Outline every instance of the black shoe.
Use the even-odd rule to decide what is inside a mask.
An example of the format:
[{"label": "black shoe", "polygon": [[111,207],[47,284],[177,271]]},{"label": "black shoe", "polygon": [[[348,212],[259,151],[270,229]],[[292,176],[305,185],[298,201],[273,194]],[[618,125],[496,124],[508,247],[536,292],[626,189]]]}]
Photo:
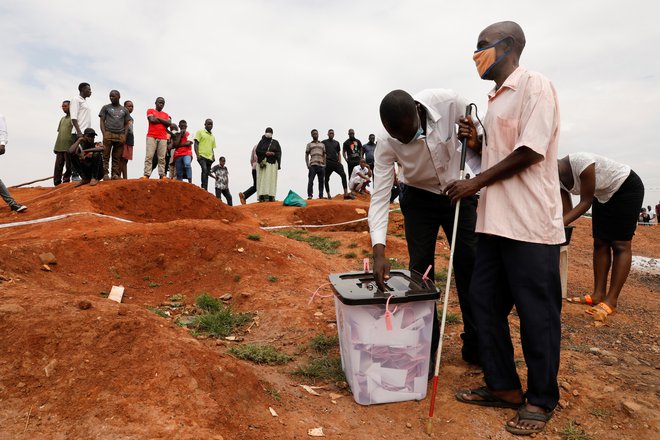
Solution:
[{"label": "black shoe", "polygon": [[11,206],[11,210],[16,212],[19,213],[25,212],[27,210],[27,206],[18,204],[20,205]]}]

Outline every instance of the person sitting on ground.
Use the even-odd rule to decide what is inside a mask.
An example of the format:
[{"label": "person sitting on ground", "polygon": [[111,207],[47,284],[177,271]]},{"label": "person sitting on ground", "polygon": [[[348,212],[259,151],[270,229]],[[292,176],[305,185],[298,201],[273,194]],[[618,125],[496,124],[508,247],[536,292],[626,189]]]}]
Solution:
[{"label": "person sitting on ground", "polygon": [[212,167],[209,175],[216,180],[215,187],[215,193],[217,198],[221,201],[221,195],[224,195],[226,201],[229,206],[233,206],[232,201],[232,197],[229,190],[228,185],[229,180],[228,174],[228,170],[225,165],[226,161],[225,157],[220,157],[217,165]]},{"label": "person sitting on ground", "polygon": [[76,186],[88,184],[91,186],[97,185],[103,171],[102,164],[102,154],[104,148],[95,144],[96,133],[91,127],[84,130],[82,137],[78,138],[70,148],[71,159],[79,170],[81,175],[81,180]]},{"label": "person sitting on ground", "polygon": [[641,208],[641,210],[638,219],[638,223],[642,225],[648,225],[649,222],[650,224],[650,216],[647,211],[646,208]]},{"label": "person sitting on ground", "polygon": [[[640,178],[630,167],[601,156],[589,153],[573,153],[558,160],[558,168],[562,199],[564,225],[570,224],[592,207],[592,232],[594,243],[594,253],[593,262],[594,284],[593,293],[579,297],[569,298],[568,302],[588,304],[594,306],[587,311],[596,319],[602,321],[616,309],[619,295],[630,271],[632,256],[631,243],[636,227],[637,214],[643,201],[644,187]],[[581,200],[573,207],[570,194],[579,195]],[[611,278],[609,289],[607,287],[607,278]],[[611,277],[608,277],[611,267]]]},{"label": "person sitting on ground", "polygon": [[367,164],[365,159],[361,158],[358,163],[358,166],[354,167],[352,171],[351,177],[349,181],[349,188],[352,193],[358,193],[363,194],[368,192],[365,187],[369,183],[371,182],[372,175],[372,171]]},{"label": "person sitting on ground", "polygon": [[[23,205],[19,203],[12,197],[7,188],[4,184],[0,178],[0,197],[7,203],[11,210],[20,213],[27,211],[27,206]],[[4,116],[0,114],[0,155],[5,154],[5,147],[8,142],[8,132],[6,122]]]},{"label": "person sitting on ground", "polygon": [[647,212],[649,215],[649,222],[652,223],[653,223],[656,218],[656,216],[653,210],[652,209],[651,205],[648,205],[647,208]]},{"label": "person sitting on ground", "polygon": [[184,180],[184,177],[190,183],[192,183],[192,148],[193,142],[189,140],[189,132],[187,132],[187,123],[184,119],[179,122],[179,132],[174,136],[172,140],[174,151],[173,155],[174,161],[174,166],[176,170],[176,180]]}]

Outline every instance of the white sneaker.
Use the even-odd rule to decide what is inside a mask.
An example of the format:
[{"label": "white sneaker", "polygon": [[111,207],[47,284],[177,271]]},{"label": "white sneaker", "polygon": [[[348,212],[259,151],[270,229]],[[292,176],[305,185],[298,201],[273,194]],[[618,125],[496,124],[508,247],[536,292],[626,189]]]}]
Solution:
[{"label": "white sneaker", "polygon": [[23,212],[27,210],[27,206],[23,205],[17,205],[16,207],[12,207],[12,211],[13,210],[19,213]]}]

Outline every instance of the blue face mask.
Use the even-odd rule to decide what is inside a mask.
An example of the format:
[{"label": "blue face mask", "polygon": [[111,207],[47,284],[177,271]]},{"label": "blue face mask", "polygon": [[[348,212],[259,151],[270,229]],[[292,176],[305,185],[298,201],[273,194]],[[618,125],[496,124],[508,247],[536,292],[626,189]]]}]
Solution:
[{"label": "blue face mask", "polygon": [[413,142],[419,139],[423,134],[423,129],[420,123],[420,126],[417,131],[415,135],[411,141],[409,142]]}]

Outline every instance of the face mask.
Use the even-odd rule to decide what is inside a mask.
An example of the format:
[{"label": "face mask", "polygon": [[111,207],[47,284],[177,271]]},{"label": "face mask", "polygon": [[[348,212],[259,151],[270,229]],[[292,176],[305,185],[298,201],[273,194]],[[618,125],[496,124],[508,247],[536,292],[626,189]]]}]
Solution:
[{"label": "face mask", "polygon": [[490,73],[491,69],[504,59],[510,53],[510,49],[505,52],[501,57],[496,59],[496,51],[495,47],[502,42],[511,37],[507,37],[474,52],[473,59],[475,61],[478,73],[482,79]]},{"label": "face mask", "polygon": [[423,134],[423,129],[421,125],[421,123],[415,135],[411,141],[409,142],[414,142],[418,140]]},{"label": "face mask", "polygon": [[272,133],[265,133],[265,137],[270,139],[271,137],[272,139]]}]

